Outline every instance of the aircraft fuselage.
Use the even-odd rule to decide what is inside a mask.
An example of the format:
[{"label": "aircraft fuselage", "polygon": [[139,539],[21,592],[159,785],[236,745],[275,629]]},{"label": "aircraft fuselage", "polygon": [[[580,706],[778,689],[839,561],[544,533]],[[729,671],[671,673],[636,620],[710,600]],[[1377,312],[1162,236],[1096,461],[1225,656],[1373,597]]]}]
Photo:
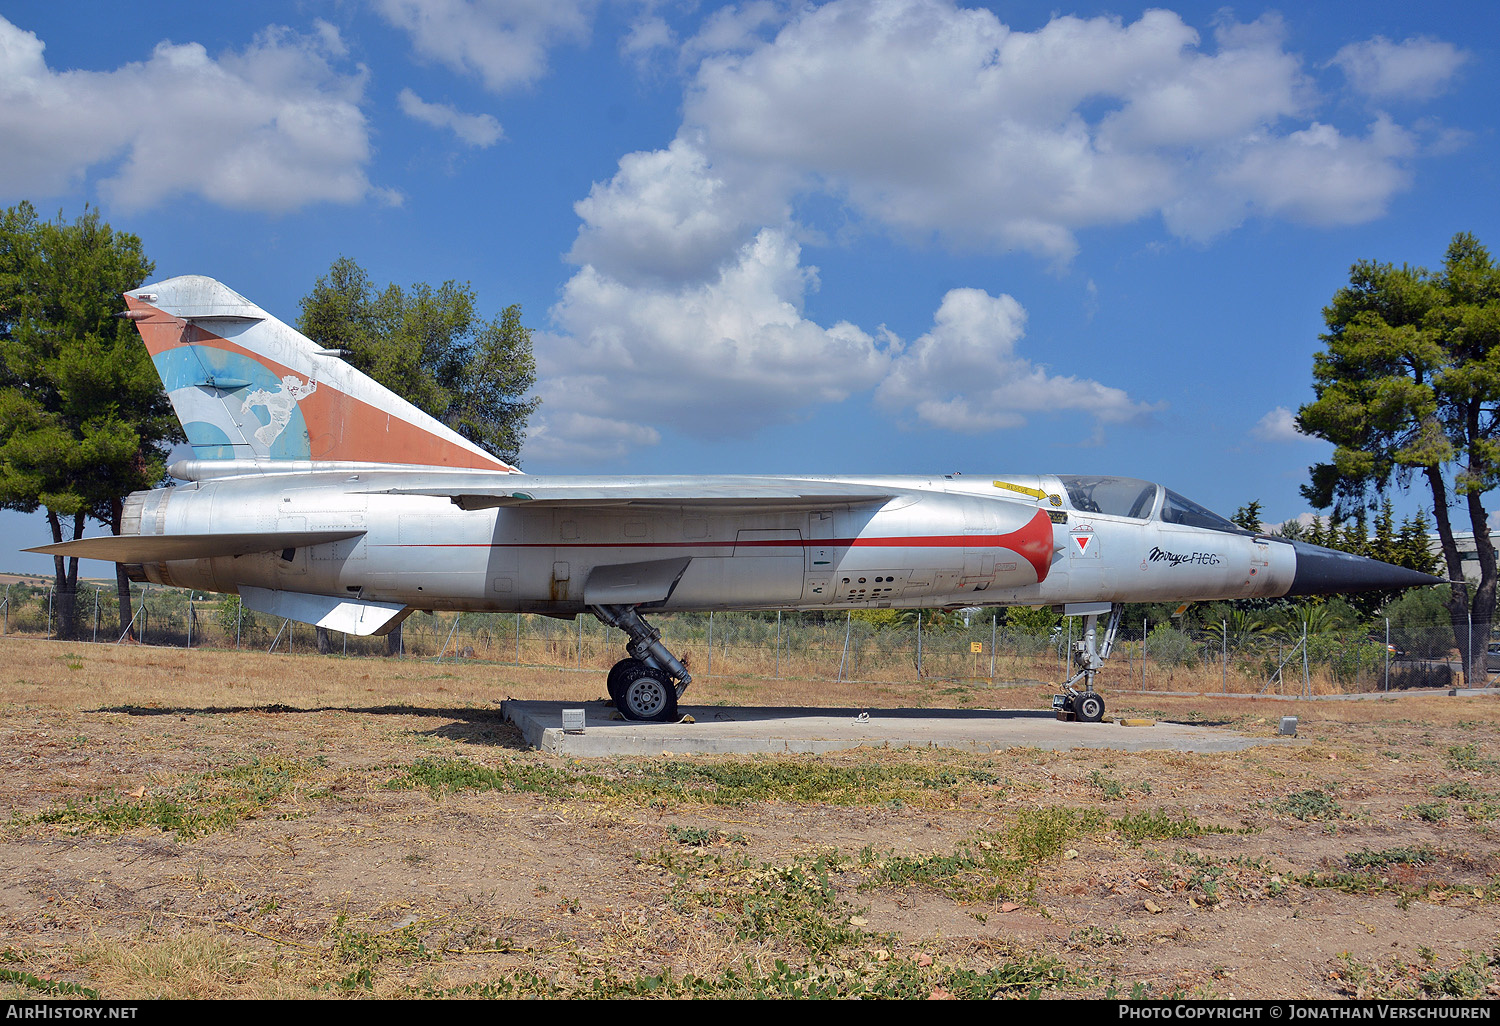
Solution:
[{"label": "aircraft fuselage", "polygon": [[[662,610],[826,609],[1099,603],[1264,597],[1285,594],[1297,570],[1293,547],[1280,540],[1161,521],[1075,509],[1060,479],[1034,476],[794,478],[805,489],[836,492],[856,486],[891,496],[823,503],[817,509],[648,502],[556,504],[541,499],[495,508],[463,509],[450,497],[486,474],[363,470],[218,477],[132,496],[127,534],[200,535],[287,532],[362,532],[341,540],[283,550],[143,563],[141,574],[155,583],[233,593],[243,586],[429,609],[525,611],[569,618],[598,604],[624,604]],[[661,493],[676,485],[712,483],[730,494],[744,478],[633,478],[640,490]],[[587,479],[526,476],[525,488],[538,493],[578,485]]]}]

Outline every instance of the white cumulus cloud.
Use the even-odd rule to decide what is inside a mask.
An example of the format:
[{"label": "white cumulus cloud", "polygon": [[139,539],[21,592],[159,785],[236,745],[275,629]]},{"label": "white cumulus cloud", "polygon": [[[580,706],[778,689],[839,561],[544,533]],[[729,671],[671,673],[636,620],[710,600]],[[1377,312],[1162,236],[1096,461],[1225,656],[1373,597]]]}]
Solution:
[{"label": "white cumulus cloud", "polygon": [[868,333],[844,321],[825,328],[804,317],[802,302],[816,274],[800,265],[798,245],[779,232],[765,228],[711,281],[683,286],[628,286],[587,265],[569,281],[551,316],[563,332],[537,344],[545,432],[528,437],[528,455],[550,457],[559,454],[568,428],[558,415],[577,412],[602,420],[690,428],[697,434],[739,434],[788,417],[799,417],[810,405],[841,400],[875,385],[887,370],[889,358]]},{"label": "white cumulus cloud", "polygon": [[1426,37],[1415,37],[1396,44],[1380,35],[1370,40],[1346,45],[1334,57],[1332,63],[1340,67],[1356,90],[1376,99],[1424,100],[1433,98],[1446,90],[1460,67],[1469,59],[1469,54],[1450,43]]},{"label": "white cumulus cloud", "polygon": [[503,138],[502,126],[493,116],[486,114],[469,114],[461,112],[449,105],[424,101],[408,88],[402,90],[398,97],[398,105],[403,112],[414,119],[435,128],[451,130],[461,141],[470,146],[481,148],[492,146]]},{"label": "white cumulus cloud", "polygon": [[114,71],[57,71],[47,66],[41,39],[0,17],[0,192],[9,196],[54,195],[70,190],[93,168],[107,168],[99,188],[106,197],[126,208],[146,208],[177,195],[192,194],[231,208],[285,212],[318,202],[357,202],[373,194],[398,199],[371,186],[364,170],[371,157],[366,121],[360,107],[366,75],[362,68],[340,71],[333,64],[345,51],[336,29],[320,21],[310,36],[277,27],[266,28],[245,50],[212,57],[201,44],[159,43],[147,61],[126,64]]},{"label": "white cumulus cloud", "polygon": [[933,328],[904,348],[875,392],[877,401],[888,409],[913,412],[925,425],[965,433],[1020,427],[1031,413],[1076,411],[1088,413],[1100,423],[1116,423],[1145,417],[1157,407],[1133,401],[1125,391],[1089,379],[1054,375],[1017,353],[1016,344],[1024,335],[1026,315],[1021,305],[1010,295],[994,297],[977,288],[950,289],[936,313]]},{"label": "white cumulus cloud", "polygon": [[417,52],[460,73],[477,76],[493,93],[532,84],[546,74],[548,49],[560,43],[587,40],[596,0],[375,0],[375,8],[390,24],[406,32]]},{"label": "white cumulus cloud", "polygon": [[701,149],[681,136],[663,150],[635,152],[621,158],[617,174],[607,183],[595,183],[587,197],[574,205],[583,223],[569,257],[576,263],[589,265],[624,283],[703,280],[712,277],[762,226],[783,223],[789,216],[785,185],[769,175],[756,175],[751,168],[713,165]]},{"label": "white cumulus cloud", "polygon": [[1301,432],[1296,423],[1295,415],[1286,407],[1278,406],[1265,414],[1251,430],[1252,436],[1262,441],[1273,442],[1304,441],[1314,441],[1311,437]]},{"label": "white cumulus cloud", "polygon": [[[970,10],[943,0],[836,0],[795,14],[769,42],[734,36],[731,48],[704,58],[689,89],[682,132],[712,165],[754,166],[799,190],[829,194],[879,222],[922,239],[935,234],[965,246],[1028,250],[1059,261],[1072,256],[1078,229],[1162,215],[1173,233],[1202,240],[1256,215],[1324,223],[1323,204],[1331,188],[1352,190],[1362,200],[1341,206],[1336,221],[1376,216],[1409,179],[1403,162],[1415,152],[1409,136],[1384,122],[1362,135],[1347,135],[1314,119],[1320,100],[1298,54],[1286,50],[1284,25],[1272,14],[1246,25],[1222,20],[1209,44],[1175,12],[1151,9],[1130,24],[1118,18],[1057,16],[1033,31],[1015,31],[988,10]],[[1256,189],[1246,166],[1280,179],[1275,196]],[[1316,148],[1298,136],[1316,130]]]},{"label": "white cumulus cloud", "polygon": [[[667,146],[623,156],[615,173],[575,205],[582,224],[569,256],[580,268],[554,311],[569,358],[549,384],[551,445],[561,445],[566,431],[557,416],[569,409],[632,423],[674,424],[686,409],[718,430],[740,430],[804,414],[811,406],[867,390],[894,419],[945,430],[982,431],[1015,427],[1042,410],[1088,411],[1097,425],[1146,417],[1157,407],[1105,382],[1053,372],[1024,353],[1024,313],[1016,299],[958,288],[943,296],[930,331],[907,345],[876,328],[811,323],[801,301],[815,281],[797,246],[827,234],[809,211],[834,211],[835,223],[958,248],[1027,251],[1060,266],[1073,258],[1082,229],[1156,218],[1176,237],[1202,242],[1257,217],[1320,225],[1356,224],[1378,217],[1411,181],[1411,162],[1422,151],[1417,132],[1380,113],[1364,126],[1335,125],[1337,105],[1320,95],[1276,14],[1241,23],[1221,14],[1208,40],[1173,11],[1152,9],[1134,19],[1057,15],[1033,30],[1015,31],[991,11],[942,0],[833,0],[801,7],[758,2],[727,6],[710,15],[678,51],[690,68],[681,126]],[[669,398],[630,417],[619,381]],[[631,46],[652,53],[666,38],[654,22]],[[1399,60],[1378,51],[1384,81],[1394,81]],[[1408,66],[1435,50],[1400,44]],[[1436,77],[1407,72],[1408,94]],[[585,381],[566,367],[604,368]]]},{"label": "white cumulus cloud", "polygon": [[526,443],[529,457],[561,461],[616,455],[660,440],[654,427],[674,427],[700,435],[745,434],[765,425],[805,416],[812,408],[869,392],[890,415],[927,426],[969,433],[1020,426],[1030,414],[1080,411],[1103,423],[1136,419],[1155,408],[1131,399],[1124,391],[1084,378],[1054,375],[1017,353],[1026,313],[1015,299],[971,289],[953,289],[942,299],[932,330],[908,344],[881,328],[874,335],[846,321],[825,327],[806,317],[802,301],[816,282],[816,269],[801,265],[799,245],[782,232],[765,227],[707,282],[627,285],[587,265],[574,276],[551,315],[562,331],[537,340],[542,408]]}]

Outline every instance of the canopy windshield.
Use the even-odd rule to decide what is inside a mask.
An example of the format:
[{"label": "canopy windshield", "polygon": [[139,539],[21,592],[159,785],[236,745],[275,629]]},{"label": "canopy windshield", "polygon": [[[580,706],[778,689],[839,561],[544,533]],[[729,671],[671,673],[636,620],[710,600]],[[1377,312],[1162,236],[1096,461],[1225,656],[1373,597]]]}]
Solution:
[{"label": "canopy windshield", "polygon": [[1159,486],[1153,483],[1137,479],[1108,476],[1076,476],[1066,475],[1058,477],[1068,493],[1072,507],[1081,512],[1098,513],[1144,520],[1150,517],[1155,504]]},{"label": "canopy windshield", "polygon": [[1237,533],[1247,533],[1237,525],[1200,505],[1168,489],[1165,494],[1160,517],[1163,522]]}]

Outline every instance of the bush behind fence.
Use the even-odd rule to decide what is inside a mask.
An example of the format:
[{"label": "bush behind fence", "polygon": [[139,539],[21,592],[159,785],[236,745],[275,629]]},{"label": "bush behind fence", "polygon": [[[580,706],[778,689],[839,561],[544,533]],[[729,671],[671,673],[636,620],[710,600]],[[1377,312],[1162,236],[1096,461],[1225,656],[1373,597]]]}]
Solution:
[{"label": "bush behind fence", "polygon": [[[1078,617],[1033,633],[1000,623],[986,610],[969,618],[912,616],[897,624],[878,624],[841,611],[802,613],[661,614],[651,619],[695,676],[734,675],[896,682],[924,679],[1059,682],[1076,670],[1068,644],[1082,624]],[[1310,631],[1304,640],[1296,625],[1278,630],[1227,621],[1186,631],[1170,624],[1122,623],[1113,654],[1097,679],[1100,688],[1300,694],[1449,686],[1463,682],[1460,640],[1466,625],[1378,620],[1362,626]],[[117,642],[126,636],[148,645],[316,652],[315,628],[243,609],[238,598],[150,586],[132,587],[133,624],[121,624],[114,589],[84,585],[76,593],[76,641]],[[625,635],[586,615],[570,622],[528,613],[415,613],[402,624],[401,654],[411,658],[449,659],[471,658],[504,664],[602,672],[624,655]],[[59,627],[56,598],[47,586],[10,585],[0,601],[0,634],[56,638]],[[331,654],[365,657],[387,655],[387,639],[327,633]],[[1484,667],[1475,665],[1475,685],[1489,677]]]}]

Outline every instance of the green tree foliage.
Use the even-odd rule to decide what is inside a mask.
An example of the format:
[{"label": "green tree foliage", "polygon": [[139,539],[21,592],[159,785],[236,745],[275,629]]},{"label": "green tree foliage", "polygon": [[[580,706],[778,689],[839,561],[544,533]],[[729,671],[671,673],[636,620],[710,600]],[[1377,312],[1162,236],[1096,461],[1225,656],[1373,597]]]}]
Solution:
[{"label": "green tree foliage", "polygon": [[1311,467],[1311,482],[1303,491],[1316,508],[1329,508],[1346,517],[1394,485],[1403,488],[1419,477],[1432,495],[1434,516],[1449,578],[1463,579],[1450,510],[1457,507],[1473,532],[1481,576],[1476,585],[1452,587],[1448,605],[1453,623],[1462,623],[1472,614],[1477,651],[1468,653],[1466,664],[1483,653],[1483,639],[1488,638],[1496,600],[1496,558],[1482,496],[1500,481],[1500,270],[1475,237],[1462,232],[1452,239],[1440,271],[1361,260],[1351,269],[1350,282],[1323,312],[1329,331],[1321,337],[1327,348],[1314,359],[1315,400],[1298,411],[1301,430],[1336,444],[1332,462]]},{"label": "green tree foliage", "polygon": [[1262,529],[1261,521],[1262,505],[1259,501],[1254,500],[1238,508],[1230,518],[1233,523],[1249,531],[1258,532]]},{"label": "green tree foliage", "polygon": [[298,329],[321,346],[347,350],[349,363],[464,436],[508,462],[516,463],[527,423],[540,400],[526,395],[535,384],[535,366],[529,330],[522,325],[520,305],[508,306],[492,321],[485,321],[476,313],[476,297],[470,285],[448,281],[436,288],[422,283],[405,290],[393,284],[378,292],[366,271],[353,260],[340,257],[302,300]]},{"label": "green tree foliage", "polygon": [[1035,637],[1048,638],[1061,622],[1061,617],[1048,605],[1038,607],[1012,607],[1007,610],[1006,629]]},{"label": "green tree foliage", "polygon": [[[54,542],[81,536],[86,518],[93,518],[119,532],[123,496],[131,491],[156,485],[163,477],[169,442],[181,439],[180,430],[149,358],[131,322],[116,317],[125,308],[122,292],[138,287],[153,270],[136,235],[115,232],[90,208],[74,222],[39,220],[32,205],[23,203],[0,212],[0,505],[28,513],[45,507]],[[55,584],[61,633],[68,636],[76,632],[75,602],[78,560],[55,557]],[[122,569],[117,572],[122,622],[129,623],[130,592]]]},{"label": "green tree foliage", "polygon": [[1450,628],[1450,615],[1439,589],[1412,589],[1390,603],[1384,611],[1390,620],[1390,643],[1399,651],[1410,657],[1431,658],[1447,658],[1454,640]]}]

